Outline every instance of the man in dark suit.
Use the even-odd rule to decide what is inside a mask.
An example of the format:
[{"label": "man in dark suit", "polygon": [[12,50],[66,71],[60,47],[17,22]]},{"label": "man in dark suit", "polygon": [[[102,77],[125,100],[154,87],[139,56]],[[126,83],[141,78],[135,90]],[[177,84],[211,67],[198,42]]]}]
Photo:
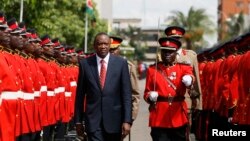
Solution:
[{"label": "man in dark suit", "polygon": [[[75,107],[75,116],[76,128],[78,136],[83,136],[83,130],[82,121],[84,121],[85,126],[88,137],[88,141],[119,141],[126,136],[129,132],[131,127],[132,119],[132,107],[131,90],[131,86],[128,68],[127,60],[109,53],[110,45],[110,40],[109,36],[105,33],[98,33],[95,38],[94,43],[94,47],[96,54],[80,61],[79,66],[79,73],[77,87],[77,91]],[[99,79],[103,77],[105,81],[103,82]]]}]

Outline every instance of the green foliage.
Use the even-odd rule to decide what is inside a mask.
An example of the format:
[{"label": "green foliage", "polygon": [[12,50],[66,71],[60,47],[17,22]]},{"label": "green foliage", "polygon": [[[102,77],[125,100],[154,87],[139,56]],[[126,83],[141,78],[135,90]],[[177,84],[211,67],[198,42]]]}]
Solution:
[{"label": "green foliage", "polygon": [[[225,38],[222,40],[228,40],[232,38],[240,35],[244,33],[245,32],[247,32],[247,29],[244,29],[244,25],[245,21],[244,20],[244,16],[242,12],[238,15],[230,15],[230,19],[229,17],[228,19],[225,23],[227,27],[225,28],[227,29]],[[226,31],[221,31],[224,32]]]},{"label": "green foliage", "polygon": [[[49,34],[52,38],[59,37],[60,41],[73,46],[78,47],[84,47],[85,19],[85,13],[86,5],[84,0],[24,0],[23,20],[25,23],[27,28],[35,28],[39,35]],[[94,35],[97,33],[102,31],[105,32],[107,31],[107,26],[106,22],[100,19],[97,11],[94,4],[94,11],[92,16],[88,16],[88,22],[89,20],[88,29],[88,46],[92,45]],[[20,0],[2,0],[0,7],[0,10],[4,11],[7,16],[7,20],[14,16],[19,22],[20,8]]]},{"label": "green foliage", "polygon": [[187,15],[185,15],[180,11],[172,11],[172,15],[167,19],[171,21],[170,24],[170,25],[174,25],[178,26],[183,27],[186,31],[184,38],[185,42],[186,42],[186,46],[188,49],[192,49],[195,50],[207,43],[204,39],[204,34],[212,34],[214,31],[214,25],[210,19],[209,15],[206,14],[204,9],[194,9],[192,6],[189,10]]}]

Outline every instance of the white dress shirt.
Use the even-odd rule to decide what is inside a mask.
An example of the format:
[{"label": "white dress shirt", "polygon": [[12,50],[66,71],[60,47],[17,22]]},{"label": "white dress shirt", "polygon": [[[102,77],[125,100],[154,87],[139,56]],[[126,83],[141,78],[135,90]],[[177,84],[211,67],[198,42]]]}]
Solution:
[{"label": "white dress shirt", "polygon": [[96,58],[97,61],[98,69],[99,76],[100,74],[101,66],[101,62],[99,62],[103,59],[104,60],[106,69],[108,68],[108,63],[110,55],[110,53],[108,53],[105,58],[100,58],[97,54],[96,56],[97,60]]}]

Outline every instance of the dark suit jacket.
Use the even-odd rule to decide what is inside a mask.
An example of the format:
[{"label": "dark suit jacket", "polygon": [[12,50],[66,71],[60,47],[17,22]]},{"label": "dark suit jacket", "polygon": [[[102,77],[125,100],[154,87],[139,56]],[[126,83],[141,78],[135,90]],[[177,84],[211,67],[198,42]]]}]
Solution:
[{"label": "dark suit jacket", "polygon": [[[88,132],[94,132],[100,125],[101,121],[106,132],[111,133],[117,133],[121,132],[121,127],[123,122],[131,123],[132,121],[131,108],[132,110],[131,93],[131,86],[129,74],[127,61],[121,57],[115,56],[110,54],[106,76],[106,78],[103,90],[101,88],[99,80],[98,67],[95,55],[87,58],[80,61],[79,66],[79,74],[78,79],[76,100],[75,107],[75,123],[80,122],[84,119],[85,120],[86,130]],[[83,110],[85,104],[86,107],[84,113]]]}]

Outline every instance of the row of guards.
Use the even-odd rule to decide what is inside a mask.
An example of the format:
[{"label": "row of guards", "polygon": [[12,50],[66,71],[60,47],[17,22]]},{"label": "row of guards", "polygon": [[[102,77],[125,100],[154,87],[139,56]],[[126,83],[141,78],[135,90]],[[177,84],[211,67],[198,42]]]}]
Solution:
[{"label": "row of guards", "polygon": [[197,57],[199,64],[199,72],[201,87],[202,88],[203,110],[198,118],[194,124],[198,128],[195,132],[196,138],[199,140],[205,140],[203,141],[211,140],[212,129],[218,129],[222,131],[236,130],[237,131],[250,131],[250,72],[250,48],[249,44],[250,40],[250,32],[243,35],[218,45],[212,48],[207,49],[200,52]]},{"label": "row of guards", "polygon": [[[75,91],[76,91],[78,71],[78,60],[87,56],[80,49],[76,51],[73,46],[61,44],[58,38],[51,40],[49,36],[46,35],[39,37],[34,29],[26,29],[25,24],[21,23],[18,24],[15,18],[7,20],[4,12],[0,12],[0,86],[0,141],[12,141],[23,140],[27,141],[32,140],[40,140],[41,134],[44,141],[52,140],[52,135],[56,139],[62,139],[65,134],[67,124],[73,119],[74,111]],[[57,133],[53,132],[57,128]]]}]

